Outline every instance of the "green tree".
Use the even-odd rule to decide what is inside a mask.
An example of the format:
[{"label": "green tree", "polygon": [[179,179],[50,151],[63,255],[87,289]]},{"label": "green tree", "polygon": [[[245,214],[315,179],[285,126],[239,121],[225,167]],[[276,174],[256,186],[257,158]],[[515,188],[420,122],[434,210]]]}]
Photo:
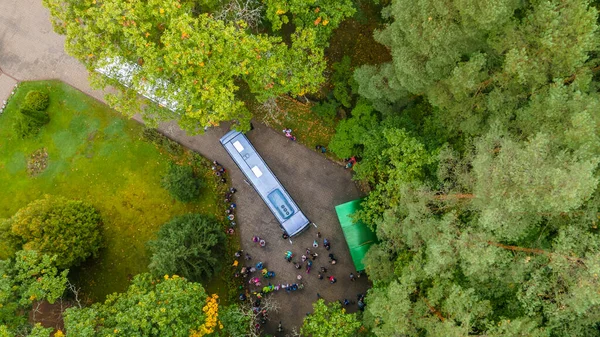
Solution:
[{"label": "green tree", "polygon": [[332,0],[328,1],[320,0],[264,0],[266,7],[266,16],[272,25],[272,29],[276,31],[281,29],[282,25],[290,22],[291,15],[293,24],[298,28],[305,29],[310,29],[316,32],[317,38],[317,45],[321,47],[326,47],[330,36],[333,32],[345,18],[352,16],[356,11],[351,0]]},{"label": "green tree", "polygon": [[102,244],[101,226],[102,220],[100,215],[94,207],[83,201],[69,200],[62,197],[56,197],[47,195],[44,199],[36,200],[20,210],[9,220],[12,232],[23,241],[23,250],[35,250],[43,254],[56,255],[55,265],[61,269],[78,265],[90,256],[96,256]]},{"label": "green tree", "polygon": [[301,328],[301,334],[309,336],[318,337],[335,336],[346,337],[355,336],[358,329],[361,325],[361,321],[357,320],[356,314],[347,314],[345,310],[339,302],[335,302],[327,304],[320,298],[317,302],[313,303],[313,313],[305,317],[303,324]]},{"label": "green tree", "polygon": [[191,166],[180,165],[170,162],[167,172],[162,178],[161,186],[171,193],[172,197],[182,202],[190,202],[197,199],[200,195],[203,184],[201,180],[196,177]]},{"label": "green tree", "polygon": [[212,276],[222,262],[219,260],[217,250],[223,245],[225,238],[221,225],[216,219],[204,215],[191,213],[176,217],[165,224],[160,228],[156,240],[148,242],[152,255],[149,267],[153,274],[158,276],[167,274],[171,275],[176,274],[187,278],[193,281],[197,281]]},{"label": "green tree", "polygon": [[249,329],[254,329],[253,324],[253,319],[252,314],[246,313],[236,304],[226,306],[220,313],[219,316],[219,320],[223,325],[223,330],[218,333],[217,336],[238,337],[244,337],[248,336]]},{"label": "green tree", "polygon": [[[202,4],[192,1],[139,0],[126,2],[113,0],[83,2],[75,0],[43,0],[50,10],[55,31],[66,35],[66,50],[90,70],[92,84],[97,87],[113,86],[121,90],[118,94],[107,96],[107,101],[118,110],[131,115],[140,112],[139,92],[154,99],[159,104],[146,106],[142,114],[149,122],[176,119],[183,128],[191,132],[201,132],[203,127],[234,119],[238,121],[241,128],[249,128],[250,114],[244,104],[235,97],[241,82],[248,84],[249,90],[262,100],[284,93],[299,95],[316,90],[324,80],[322,73],[325,63],[323,53],[325,36],[321,32],[330,32],[353,9],[346,0],[342,6],[326,6],[330,24],[321,24],[318,30],[299,26],[292,36],[292,46],[288,47],[279,37],[249,33],[244,22],[226,22],[214,19],[213,14],[201,11],[213,6],[213,1]],[[302,12],[313,13],[311,7],[303,5]],[[98,74],[98,68],[106,75]]]},{"label": "green tree", "polygon": [[5,331],[20,331],[27,328],[27,313],[34,302],[45,300],[52,303],[62,295],[66,287],[68,270],[58,271],[55,264],[57,260],[55,256],[43,255],[35,251],[18,251],[15,257],[7,260],[0,260],[0,307],[0,326],[4,326]]},{"label": "green tree", "polygon": [[35,90],[30,90],[26,95],[23,102],[22,107],[27,110],[36,111],[44,111],[48,108],[49,104],[49,97],[48,93],[43,92]]},{"label": "green tree", "polygon": [[412,2],[398,0],[387,10],[394,21],[376,37],[391,48],[393,61],[386,65],[364,67],[355,72],[360,94],[372,101],[383,117],[379,130],[371,128],[361,140],[364,160],[356,167],[358,177],[368,180],[373,188],[359,216],[374,227],[381,242],[371,248],[365,260],[367,272],[375,283],[368,295],[364,321],[376,336],[404,335],[415,336],[548,336],[597,335],[600,295],[589,290],[598,288],[599,248],[596,222],[599,212],[598,168],[600,157],[597,140],[599,129],[597,81],[597,12],[585,1],[503,1],[492,4],[470,1],[435,2],[427,0]]},{"label": "green tree", "polygon": [[594,56],[598,49],[597,38],[596,10],[590,7],[588,1],[543,1],[523,2],[511,0],[490,3],[470,1],[449,1],[442,3],[424,0],[416,2],[400,0],[393,2],[388,11],[394,21],[376,35],[376,39],[391,48],[393,62],[377,67],[368,66],[356,72],[360,93],[373,100],[380,98],[392,102],[400,102],[409,95],[423,95],[432,106],[439,109],[439,122],[453,132],[461,132],[471,135],[480,135],[487,130],[488,121],[496,118],[509,119],[512,111],[526,105],[530,94],[552,83],[569,82],[588,76],[596,63]]},{"label": "green tree", "polygon": [[350,117],[339,122],[336,128],[336,132],[329,145],[332,152],[343,158],[348,158],[353,156],[363,154],[362,147],[367,136],[367,134],[378,127],[379,119],[376,113],[369,102],[364,99],[360,99],[353,110]]},{"label": "green tree", "polygon": [[166,275],[160,279],[156,279],[149,274],[138,274],[134,279],[126,292],[109,295],[104,303],[96,303],[89,307],[83,308],[70,308],[65,311],[64,318],[66,334],[80,337],[103,336],[118,334],[126,336],[189,336],[192,330],[197,329],[204,324],[208,314],[202,310],[207,302],[207,296],[202,286],[179,277]]},{"label": "green tree", "polygon": [[355,88],[356,84],[352,75],[353,74],[350,56],[345,55],[340,62],[334,63],[332,67],[334,71],[331,78],[331,82],[333,86],[333,94],[336,100],[341,103],[344,107],[349,108],[352,106],[352,95]]}]

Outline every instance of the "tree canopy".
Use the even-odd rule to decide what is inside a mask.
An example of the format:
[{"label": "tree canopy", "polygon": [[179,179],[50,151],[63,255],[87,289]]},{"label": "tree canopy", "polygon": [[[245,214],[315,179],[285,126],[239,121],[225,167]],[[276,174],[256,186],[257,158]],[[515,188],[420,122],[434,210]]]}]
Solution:
[{"label": "tree canopy", "polygon": [[197,177],[196,177],[192,167],[185,165],[178,165],[171,162],[165,175],[163,175],[161,183],[162,187],[169,191],[172,197],[181,202],[190,202],[197,199],[201,193],[201,188],[205,184]]},{"label": "tree canopy", "polygon": [[[41,254],[31,250],[17,252],[14,258],[0,261],[0,332],[6,333],[8,337],[14,335],[16,331],[30,331],[26,315],[34,302],[45,300],[51,303],[61,297],[66,287],[68,270],[60,271],[55,267],[56,257]],[[38,327],[33,329],[39,333],[48,337],[49,332]]]},{"label": "tree canopy", "polygon": [[[96,86],[104,88],[109,84],[121,89],[121,94],[108,96],[110,103],[120,111],[132,115],[141,111],[137,91],[153,98],[163,107],[151,105],[144,108],[144,115],[148,121],[177,119],[183,128],[192,132],[202,132],[202,127],[214,125],[227,120],[237,120],[242,128],[249,128],[250,114],[243,102],[235,98],[241,83],[245,83],[260,101],[282,94],[300,95],[317,90],[324,80],[325,61],[323,51],[331,32],[343,19],[354,12],[350,1],[308,2],[266,1],[266,16],[277,29],[288,8],[296,17],[296,29],[291,36],[291,47],[287,46],[280,37],[250,32],[245,21],[234,22],[218,20],[204,9],[219,6],[197,6],[195,1],[179,0],[124,1],[112,0],[91,1],[65,0],[44,0],[44,5],[50,9],[55,30],[66,35],[66,50],[87,67]],[[107,76],[97,73],[100,68]]]},{"label": "tree canopy", "polygon": [[[352,147],[340,147],[340,153],[361,155],[355,174],[373,187],[359,216],[376,230],[380,243],[372,247],[365,259],[366,271],[375,284],[366,299],[365,323],[378,336],[410,335],[429,336],[550,336],[597,335],[600,310],[600,296],[597,292],[600,249],[597,228],[600,151],[597,144],[600,122],[597,112],[598,20],[597,10],[586,1],[500,1],[493,4],[469,1],[396,0],[385,11],[392,21],[375,37],[391,49],[392,63],[359,68],[355,73],[360,95],[372,102],[372,122],[360,110],[339,126],[337,136]],[[368,125],[354,134],[347,125]],[[330,148],[338,151],[335,141]]]},{"label": "tree canopy", "polygon": [[357,319],[356,314],[348,314],[338,301],[327,304],[320,298],[317,302],[313,303],[313,312],[305,318],[300,332],[304,335],[316,337],[324,337],[331,336],[348,337],[355,336],[358,329],[362,323]]},{"label": "tree canopy", "polygon": [[220,224],[215,218],[199,214],[190,213],[174,218],[162,226],[158,232],[156,240],[148,242],[152,255],[149,269],[157,276],[168,274],[171,275],[175,274],[185,277],[192,281],[199,281],[213,275],[219,264],[218,251],[225,242],[225,235]]},{"label": "tree canopy", "polygon": [[138,274],[134,279],[126,292],[109,295],[104,303],[96,303],[89,307],[83,308],[68,308],[65,313],[65,328],[68,335],[84,337],[112,335],[117,333],[127,336],[190,336],[192,330],[207,329],[214,330],[213,319],[216,323],[216,303],[213,296],[207,297],[203,287],[199,284],[190,282],[177,276],[166,275],[160,279],[156,279],[149,274]]},{"label": "tree canopy", "polygon": [[62,269],[77,265],[89,257],[97,254],[102,242],[101,229],[101,216],[94,207],[82,201],[69,200],[62,197],[46,196],[45,198],[34,201],[21,209],[2,226],[6,230],[10,227],[12,234],[22,240],[22,248],[26,250],[35,250],[43,254],[56,255],[55,266]]}]

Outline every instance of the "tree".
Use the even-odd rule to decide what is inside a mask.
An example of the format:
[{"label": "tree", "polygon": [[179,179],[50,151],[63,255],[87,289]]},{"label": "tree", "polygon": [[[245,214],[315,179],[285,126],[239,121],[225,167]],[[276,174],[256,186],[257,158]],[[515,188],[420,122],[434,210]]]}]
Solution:
[{"label": "tree", "polygon": [[78,265],[90,256],[96,256],[102,244],[101,228],[102,218],[95,208],[86,202],[66,199],[62,197],[56,197],[47,195],[44,199],[36,200],[20,210],[9,220],[13,234],[20,237],[23,241],[23,250],[35,250],[42,254],[56,255],[55,265],[60,269]]},{"label": "tree", "polygon": [[226,240],[221,225],[216,219],[204,215],[191,213],[176,217],[165,224],[160,228],[156,240],[148,242],[152,255],[149,268],[154,275],[175,274],[185,277],[193,281],[197,281],[212,276],[221,263],[217,255],[217,251]]},{"label": "tree", "polygon": [[203,183],[200,179],[196,177],[191,166],[180,165],[170,162],[167,172],[162,178],[161,184],[171,195],[175,199],[182,202],[190,202],[197,199],[200,195]]},{"label": "tree", "polygon": [[352,104],[352,95],[355,88],[356,84],[352,75],[353,73],[351,65],[351,60],[349,56],[345,55],[340,62],[334,63],[332,67],[334,71],[331,78],[331,82],[333,86],[333,95],[337,101],[345,107],[350,108]]},{"label": "tree", "polygon": [[44,111],[48,108],[49,104],[49,97],[48,93],[43,92],[35,90],[30,90],[26,95],[23,102],[22,107],[27,110],[36,111]]},{"label": "tree", "polygon": [[332,152],[342,158],[349,158],[355,155],[361,155],[363,151],[361,145],[363,145],[368,133],[377,128],[379,122],[379,118],[369,102],[364,99],[362,99],[357,102],[356,106],[352,111],[351,117],[347,119],[341,120],[336,128],[336,132],[329,145]]},{"label": "tree", "polygon": [[508,0],[486,3],[470,1],[449,1],[442,3],[426,0],[415,2],[400,0],[393,2],[388,12],[395,20],[376,35],[377,40],[389,47],[393,56],[393,61],[378,68],[368,66],[357,72],[360,93],[372,99],[379,97],[392,102],[399,102],[408,95],[423,95],[431,105],[439,109],[440,122],[453,132],[462,132],[472,135],[480,135],[487,130],[488,120],[511,118],[511,111],[526,105],[530,94],[554,82],[569,82],[589,75],[596,63],[594,56],[598,49],[596,12],[587,1],[544,1],[523,2]]},{"label": "tree", "polygon": [[35,251],[29,250],[17,252],[15,257],[7,260],[0,260],[0,307],[0,326],[4,326],[6,331],[20,331],[24,329],[29,330],[26,314],[34,302],[45,300],[51,303],[61,297],[66,287],[68,270],[58,271],[55,264],[57,260],[55,256],[43,255]]},{"label": "tree", "polygon": [[335,302],[327,304],[320,298],[317,302],[313,303],[313,313],[305,317],[301,330],[301,334],[316,337],[336,336],[345,337],[354,336],[361,325],[361,322],[357,320],[356,314],[347,314],[339,302]]},{"label": "tree", "polygon": [[219,336],[236,337],[245,337],[251,335],[248,331],[255,331],[254,324],[254,318],[250,307],[250,312],[245,312],[243,308],[238,305],[233,304],[223,308],[219,316],[219,320],[223,326],[223,330],[218,334]]},{"label": "tree", "polygon": [[393,60],[390,64],[360,68],[355,74],[360,94],[372,101],[382,117],[381,126],[367,131],[361,139],[363,159],[356,168],[358,177],[367,180],[373,188],[358,216],[374,228],[381,243],[373,246],[365,258],[366,270],[375,285],[366,298],[365,323],[376,336],[406,335],[411,336],[548,336],[597,335],[600,310],[600,294],[590,292],[598,287],[599,250],[597,226],[599,210],[598,168],[600,161],[598,114],[590,113],[598,107],[597,78],[597,11],[585,1],[499,1],[493,5],[471,1],[397,1],[387,10],[394,20],[376,37],[391,48]]},{"label": "tree", "polygon": [[292,16],[292,21],[295,26],[301,29],[310,29],[315,31],[317,36],[317,45],[321,47],[326,47],[330,36],[335,28],[347,17],[352,16],[356,11],[353,6],[352,1],[346,0],[333,0],[329,1],[317,0],[265,0],[266,8],[266,17],[271,22],[273,31],[281,30],[282,25],[290,22],[288,14]]},{"label": "tree", "polygon": [[216,322],[216,300],[215,296],[208,297],[200,284],[190,282],[177,276],[166,275],[160,279],[156,279],[149,274],[138,274],[134,279],[126,292],[109,295],[104,303],[96,303],[89,307],[83,308],[70,308],[65,311],[65,328],[68,335],[87,337],[102,335],[121,334],[125,336],[189,336],[192,330],[196,330],[202,327],[213,329]]},{"label": "tree", "polygon": [[[83,2],[75,0],[43,0],[50,10],[55,31],[66,35],[66,50],[90,70],[92,84],[96,87],[114,86],[120,90],[120,94],[107,96],[107,101],[118,110],[131,115],[141,111],[137,92],[155,100],[159,106],[148,105],[142,113],[149,122],[177,119],[181,127],[191,132],[202,132],[204,126],[209,126],[228,120],[237,120],[241,129],[249,129],[250,114],[243,102],[236,99],[240,83],[245,82],[253,93],[262,101],[284,93],[299,95],[316,90],[322,82],[325,62],[323,52],[326,42],[321,32],[330,32],[345,17],[353,12],[349,1],[344,1],[342,5],[326,6],[327,17],[316,30],[313,25],[300,26],[292,35],[292,48],[288,47],[279,37],[249,33],[246,23],[216,20],[211,13],[200,13],[195,1],[140,0],[125,2],[114,0]],[[309,18],[314,14],[309,3],[299,7]],[[267,4],[269,14],[273,7]]]}]

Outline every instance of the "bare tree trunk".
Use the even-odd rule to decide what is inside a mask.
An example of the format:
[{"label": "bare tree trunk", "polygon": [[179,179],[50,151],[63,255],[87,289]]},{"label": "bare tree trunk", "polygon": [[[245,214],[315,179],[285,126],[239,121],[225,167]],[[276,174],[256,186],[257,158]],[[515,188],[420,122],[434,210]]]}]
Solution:
[{"label": "bare tree trunk", "polygon": [[580,258],[564,255],[554,253],[546,251],[541,249],[521,247],[517,246],[503,244],[491,241],[486,241],[487,244],[504,249],[516,252],[522,252],[548,256],[550,258],[560,257],[568,260],[572,262],[585,265],[584,260]]},{"label": "bare tree trunk", "polygon": [[79,297],[79,293],[81,289],[82,288],[78,288],[73,284],[69,281],[67,284],[67,289],[73,293],[75,302],[79,308],[82,308],[83,306]]}]

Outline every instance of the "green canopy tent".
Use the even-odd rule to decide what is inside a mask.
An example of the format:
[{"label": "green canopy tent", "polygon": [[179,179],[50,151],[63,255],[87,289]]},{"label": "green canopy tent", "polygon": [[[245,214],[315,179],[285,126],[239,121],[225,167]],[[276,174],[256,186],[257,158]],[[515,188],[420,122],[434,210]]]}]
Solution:
[{"label": "green canopy tent", "polygon": [[374,232],[370,230],[368,226],[360,221],[356,222],[352,219],[352,215],[361,208],[362,199],[358,199],[337,206],[335,207],[338,218],[351,254],[352,259],[357,271],[361,271],[364,270],[364,265],[362,261],[370,247],[372,245],[377,242],[377,238]]}]

